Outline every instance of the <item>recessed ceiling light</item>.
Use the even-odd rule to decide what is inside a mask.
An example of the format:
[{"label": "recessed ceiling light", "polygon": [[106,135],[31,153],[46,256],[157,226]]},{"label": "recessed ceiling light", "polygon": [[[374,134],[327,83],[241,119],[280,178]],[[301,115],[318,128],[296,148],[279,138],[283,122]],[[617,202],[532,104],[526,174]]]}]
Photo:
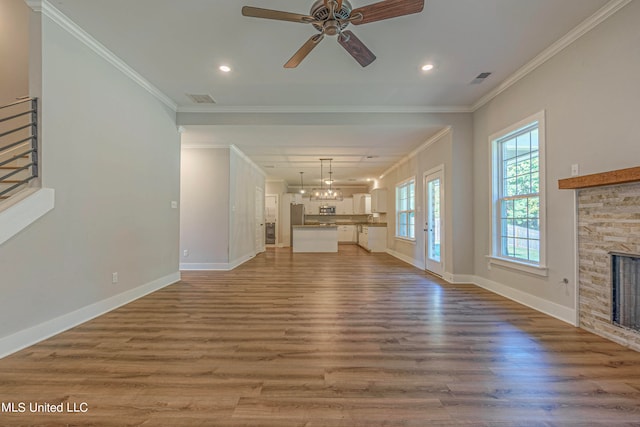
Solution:
[{"label": "recessed ceiling light", "polygon": [[434,65],[432,64],[426,64],[421,67],[422,71],[429,71],[433,69],[434,67]]},{"label": "recessed ceiling light", "polygon": [[223,72],[227,73],[231,71],[231,69],[230,67],[226,65],[223,65],[219,67],[219,70]]}]

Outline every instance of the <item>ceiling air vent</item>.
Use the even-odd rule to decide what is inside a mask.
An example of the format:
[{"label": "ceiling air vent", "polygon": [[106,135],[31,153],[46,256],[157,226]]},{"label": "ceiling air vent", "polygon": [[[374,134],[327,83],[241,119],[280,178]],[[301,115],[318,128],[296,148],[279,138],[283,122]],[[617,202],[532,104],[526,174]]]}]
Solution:
[{"label": "ceiling air vent", "polygon": [[188,97],[194,102],[198,104],[215,104],[215,101],[210,95],[206,94],[187,94]]},{"label": "ceiling air vent", "polygon": [[473,84],[480,84],[492,74],[491,72],[482,72],[470,83]]}]

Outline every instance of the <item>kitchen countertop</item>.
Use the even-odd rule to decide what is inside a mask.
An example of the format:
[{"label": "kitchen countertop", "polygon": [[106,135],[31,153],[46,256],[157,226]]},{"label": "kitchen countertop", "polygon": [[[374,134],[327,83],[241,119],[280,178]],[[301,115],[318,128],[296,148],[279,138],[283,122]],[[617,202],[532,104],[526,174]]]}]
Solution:
[{"label": "kitchen countertop", "polygon": [[339,221],[341,222],[332,223],[325,225],[321,223],[305,223],[304,227],[309,226],[319,226],[323,227],[330,226],[334,226],[359,225],[373,227],[387,227],[387,223],[377,223],[355,222],[345,222]]},{"label": "kitchen countertop", "polygon": [[337,228],[338,225],[334,224],[307,224],[303,225],[295,225],[291,226],[295,229],[296,228],[313,228],[322,229]]}]

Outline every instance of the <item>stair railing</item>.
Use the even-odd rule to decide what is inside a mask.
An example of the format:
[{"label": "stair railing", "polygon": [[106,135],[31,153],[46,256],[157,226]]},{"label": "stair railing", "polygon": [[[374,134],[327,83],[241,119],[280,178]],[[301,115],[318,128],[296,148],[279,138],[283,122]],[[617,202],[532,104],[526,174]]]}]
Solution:
[{"label": "stair railing", "polygon": [[16,102],[0,107],[0,201],[8,198],[27,187],[29,183],[39,176],[38,159],[38,98],[21,98]]}]

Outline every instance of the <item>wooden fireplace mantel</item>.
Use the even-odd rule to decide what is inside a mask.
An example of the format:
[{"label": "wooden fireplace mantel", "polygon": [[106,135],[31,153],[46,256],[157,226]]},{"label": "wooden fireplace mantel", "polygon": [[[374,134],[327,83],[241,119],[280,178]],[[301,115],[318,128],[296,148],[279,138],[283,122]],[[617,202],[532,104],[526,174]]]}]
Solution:
[{"label": "wooden fireplace mantel", "polygon": [[640,167],[634,167],[632,168],[622,169],[618,170],[581,176],[558,180],[558,185],[559,189],[577,189],[619,184],[635,182],[640,182]]}]

